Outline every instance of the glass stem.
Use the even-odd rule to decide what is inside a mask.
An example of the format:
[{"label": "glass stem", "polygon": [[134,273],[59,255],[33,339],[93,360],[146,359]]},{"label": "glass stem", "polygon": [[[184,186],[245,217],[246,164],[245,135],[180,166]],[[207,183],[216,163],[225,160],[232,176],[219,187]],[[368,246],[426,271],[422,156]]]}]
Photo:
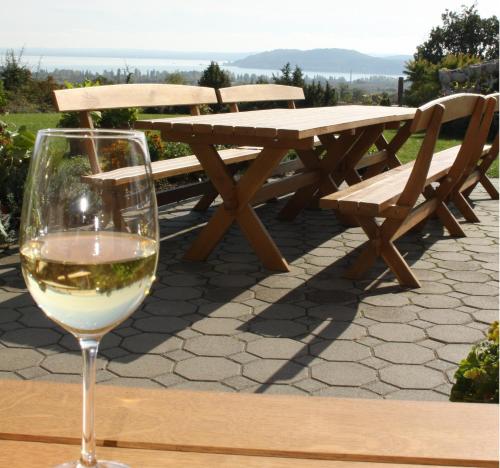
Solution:
[{"label": "glass stem", "polygon": [[98,339],[81,338],[79,341],[81,347],[83,360],[83,419],[82,442],[80,464],[86,467],[97,467],[97,461],[95,455],[95,447],[96,443],[95,439],[94,422],[94,396],[96,373],[96,360],[99,343]]}]

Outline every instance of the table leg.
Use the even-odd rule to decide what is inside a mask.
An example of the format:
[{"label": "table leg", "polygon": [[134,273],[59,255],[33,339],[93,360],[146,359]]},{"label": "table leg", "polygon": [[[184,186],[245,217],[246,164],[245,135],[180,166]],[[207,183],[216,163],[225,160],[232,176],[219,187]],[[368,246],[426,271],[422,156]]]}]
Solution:
[{"label": "table leg", "polygon": [[239,180],[235,181],[230,171],[225,165],[213,145],[192,143],[191,147],[216,189],[223,199],[223,203],[202,230],[185,255],[185,259],[198,261],[206,259],[223,237],[234,221],[238,223],[242,231],[260,259],[267,268],[280,271],[288,271],[288,265],[264,226],[250,205],[251,200],[288,151],[282,148],[264,148],[245,173]]}]

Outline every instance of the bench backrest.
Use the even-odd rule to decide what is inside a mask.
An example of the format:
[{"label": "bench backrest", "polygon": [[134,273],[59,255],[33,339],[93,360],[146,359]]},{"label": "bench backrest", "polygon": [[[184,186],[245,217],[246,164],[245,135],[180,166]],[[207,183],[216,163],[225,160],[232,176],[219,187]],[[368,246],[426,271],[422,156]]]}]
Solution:
[{"label": "bench backrest", "polygon": [[75,111],[79,112],[81,127],[92,128],[92,120],[89,113],[96,110],[137,107],[174,106],[189,106],[192,115],[199,115],[200,111],[199,105],[218,103],[214,88],[194,86],[169,84],[119,84],[115,85],[108,85],[56,90],[53,93],[55,104],[58,111],[64,112]]},{"label": "bench backrest", "polygon": [[305,99],[303,88],[285,85],[269,84],[253,84],[251,85],[243,85],[231,87],[221,88],[216,91],[221,104],[229,104],[231,112],[239,112],[238,103],[244,102],[248,103],[253,102],[278,101],[287,101],[288,108],[295,108],[295,101]]},{"label": "bench backrest", "polygon": [[427,176],[442,123],[470,116],[470,122],[454,163],[448,173],[446,180],[439,185],[440,195],[448,194],[459,181],[471,161],[479,155],[486,141],[488,131],[490,127],[496,103],[495,99],[476,94],[456,94],[429,102],[418,109],[416,113],[410,129],[412,133],[425,130],[425,136],[423,140],[410,176],[401,196],[398,201],[398,205],[405,206],[413,206],[425,187]]}]

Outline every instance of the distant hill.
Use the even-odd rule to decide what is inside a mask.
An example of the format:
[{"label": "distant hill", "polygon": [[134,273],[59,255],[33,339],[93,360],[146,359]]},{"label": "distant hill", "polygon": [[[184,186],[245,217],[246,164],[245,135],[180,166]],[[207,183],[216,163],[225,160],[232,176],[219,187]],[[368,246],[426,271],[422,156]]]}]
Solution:
[{"label": "distant hill", "polygon": [[281,69],[288,61],[293,67],[297,65],[305,71],[350,73],[359,73],[393,75],[401,75],[403,71],[405,62],[411,56],[375,57],[352,50],[334,48],[324,49],[301,50],[295,49],[279,49],[258,53],[232,62],[231,64],[243,68]]}]

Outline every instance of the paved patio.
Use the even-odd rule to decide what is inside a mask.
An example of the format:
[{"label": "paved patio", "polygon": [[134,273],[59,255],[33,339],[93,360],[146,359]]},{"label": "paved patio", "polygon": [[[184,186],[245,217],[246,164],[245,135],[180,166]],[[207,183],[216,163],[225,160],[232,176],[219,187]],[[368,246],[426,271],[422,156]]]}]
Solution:
[{"label": "paved patio", "polygon": [[[271,274],[263,269],[235,226],[208,263],[186,263],[181,260],[182,254],[208,215],[190,212],[188,203],[164,208],[161,212],[162,244],[157,284],[141,309],[103,340],[97,381],[109,384],[211,390],[376,398],[447,400],[457,363],[466,355],[472,343],[482,340],[490,322],[498,318],[498,202],[490,200],[481,189],[473,194],[481,225],[464,224],[468,238],[453,239],[443,232],[437,220],[430,222],[422,235],[407,236],[399,243],[423,284],[420,290],[402,290],[389,274],[376,279],[385,270],[381,264],[369,280],[352,282],[341,278],[341,273],[354,257],[353,251],[366,239],[359,228],[342,228],[330,212],[307,210],[293,223],[278,222],[274,217],[283,201],[259,207],[259,213],[293,268],[286,274]],[[24,287],[17,254],[0,257],[0,378],[79,381],[80,361],[75,339],[50,321],[37,309]]]}]

